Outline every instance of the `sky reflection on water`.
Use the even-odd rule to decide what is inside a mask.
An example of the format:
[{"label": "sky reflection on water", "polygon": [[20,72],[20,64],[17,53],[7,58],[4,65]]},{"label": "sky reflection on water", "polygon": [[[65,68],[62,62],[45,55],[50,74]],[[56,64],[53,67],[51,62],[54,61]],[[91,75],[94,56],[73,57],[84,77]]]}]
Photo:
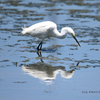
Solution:
[{"label": "sky reflection on water", "polygon": [[[84,99],[99,100],[100,96],[100,78],[99,80],[100,73],[99,68],[100,70],[100,58],[99,54],[100,48],[100,33],[99,35],[100,29],[100,2],[97,0],[39,0],[11,0],[1,0],[0,3],[0,61],[0,98],[3,100],[15,100],[22,99],[26,100],[30,99],[30,100],[34,99],[37,100],[41,99],[46,100],[54,100],[68,99],[75,100],[79,99],[84,100]],[[78,47],[75,41],[68,35],[66,39],[60,40],[55,38],[47,39],[44,42],[43,49],[40,54],[37,53],[36,48],[40,40],[36,38],[32,37],[23,36],[21,32],[24,25],[27,27],[38,22],[46,21],[48,20],[53,21],[57,24],[59,32],[61,28],[67,26],[73,28],[76,34],[76,36],[80,43],[82,47]],[[94,91],[94,93],[88,92],[90,91]],[[50,80],[52,82],[49,84]]]}]

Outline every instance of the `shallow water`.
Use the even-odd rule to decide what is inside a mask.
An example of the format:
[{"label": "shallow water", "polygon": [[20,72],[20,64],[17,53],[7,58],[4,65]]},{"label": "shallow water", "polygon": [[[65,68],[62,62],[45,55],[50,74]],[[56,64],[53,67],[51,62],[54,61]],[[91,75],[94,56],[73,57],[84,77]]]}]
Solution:
[{"label": "shallow water", "polygon": [[[42,99],[43,100],[56,100],[66,99],[75,100],[79,99],[84,100],[84,99],[99,100],[100,98],[100,70],[99,72],[100,66],[100,33],[99,35],[100,30],[99,25],[100,27],[100,2],[97,0],[39,0],[34,0],[36,1],[30,0],[0,0],[0,58],[0,100],[19,100],[17,99],[31,100],[33,99],[38,100]],[[57,24],[59,32],[62,27],[68,26],[73,28],[76,34],[76,36],[80,43],[82,47],[78,47],[75,41],[68,35],[65,39],[61,40],[54,38],[44,40],[43,49],[41,52],[37,52],[36,48],[40,40],[36,38],[28,36],[23,36],[21,32],[24,25],[27,27],[38,22],[46,21],[48,20],[52,21]]]}]

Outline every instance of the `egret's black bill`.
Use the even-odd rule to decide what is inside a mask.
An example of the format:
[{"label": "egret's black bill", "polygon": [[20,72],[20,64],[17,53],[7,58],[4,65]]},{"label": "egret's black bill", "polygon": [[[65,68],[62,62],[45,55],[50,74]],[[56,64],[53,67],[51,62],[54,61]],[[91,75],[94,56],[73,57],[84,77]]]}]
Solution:
[{"label": "egret's black bill", "polygon": [[73,36],[73,37],[80,47],[81,47],[81,46],[75,36]]}]

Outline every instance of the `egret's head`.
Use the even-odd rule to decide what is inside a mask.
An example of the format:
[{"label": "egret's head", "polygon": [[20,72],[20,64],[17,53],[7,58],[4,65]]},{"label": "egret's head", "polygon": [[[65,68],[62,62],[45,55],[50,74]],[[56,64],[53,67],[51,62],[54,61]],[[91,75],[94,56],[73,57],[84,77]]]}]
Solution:
[{"label": "egret's head", "polygon": [[72,28],[68,27],[64,27],[63,30],[65,33],[71,35],[73,37],[80,47],[81,47],[81,46],[75,36],[75,34]]}]

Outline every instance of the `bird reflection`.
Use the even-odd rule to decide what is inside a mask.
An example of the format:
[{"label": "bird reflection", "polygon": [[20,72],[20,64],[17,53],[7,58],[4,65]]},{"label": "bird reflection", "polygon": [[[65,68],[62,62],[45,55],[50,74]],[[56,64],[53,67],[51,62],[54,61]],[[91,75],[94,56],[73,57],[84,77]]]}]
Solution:
[{"label": "bird reflection", "polygon": [[[39,62],[32,64],[27,65],[23,65],[22,68],[24,72],[28,72],[26,73],[35,78],[37,78],[45,82],[51,82],[56,79],[57,74],[60,74],[62,78],[64,78],[68,79],[72,78],[73,75],[76,68],[79,64],[79,62],[75,65],[77,66],[72,67],[74,68],[67,71],[66,70],[64,66],[53,66],[50,64],[44,63],[43,58],[42,60],[42,55],[41,51],[37,51],[37,54],[40,59],[41,62]],[[69,67],[71,67],[70,65]]]},{"label": "bird reflection", "polygon": [[60,73],[61,77],[64,78],[68,79],[72,78],[72,77],[74,73],[75,68],[68,71],[66,71],[64,66],[52,66],[52,65],[40,62],[38,62],[38,63],[26,65],[23,65],[22,68],[24,72],[28,72],[26,73],[35,78],[37,78],[44,81],[45,82],[51,82],[56,79],[57,74]]},{"label": "bird reflection", "polygon": [[41,51],[37,51],[38,58],[39,56],[41,61],[42,62],[43,62],[42,57]]}]

